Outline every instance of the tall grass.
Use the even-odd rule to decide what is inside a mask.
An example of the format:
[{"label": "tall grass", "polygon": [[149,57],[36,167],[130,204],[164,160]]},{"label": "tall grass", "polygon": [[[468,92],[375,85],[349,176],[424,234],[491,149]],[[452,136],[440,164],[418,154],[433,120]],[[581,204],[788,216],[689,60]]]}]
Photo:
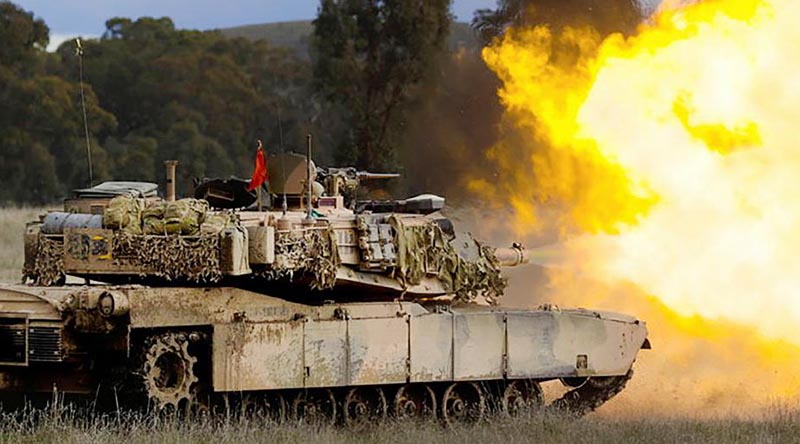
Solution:
[{"label": "tall grass", "polygon": [[24,245],[23,238],[26,222],[37,219],[38,215],[43,213],[46,209],[40,208],[23,207],[19,208],[9,207],[11,208],[0,208],[0,282],[7,283],[18,282],[21,278],[21,271],[23,263],[24,253],[23,249]]},{"label": "tall grass", "polygon": [[800,442],[800,423],[796,413],[761,418],[730,420],[655,419],[615,420],[590,418],[575,420],[562,416],[544,415],[521,419],[495,418],[474,426],[443,427],[434,422],[422,423],[387,421],[362,432],[355,432],[339,427],[315,427],[293,423],[276,424],[267,421],[245,420],[226,416],[180,420],[136,413],[90,413],[66,407],[60,409],[26,410],[19,414],[0,413],[0,443],[112,443],[123,442],[127,444],[164,443],[243,443],[425,443],[430,442],[459,444],[472,443],[552,443],[556,444],[621,443],[765,443]]}]

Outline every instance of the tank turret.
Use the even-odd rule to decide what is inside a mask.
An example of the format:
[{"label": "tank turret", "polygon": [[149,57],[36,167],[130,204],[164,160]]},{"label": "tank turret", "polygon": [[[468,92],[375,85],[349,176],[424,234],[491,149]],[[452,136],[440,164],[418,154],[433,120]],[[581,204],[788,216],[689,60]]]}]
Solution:
[{"label": "tank turret", "polygon": [[[498,250],[454,229],[452,222],[440,214],[445,199],[431,194],[400,200],[359,200],[360,181],[395,179],[396,174],[362,172],[352,168],[319,168],[309,159],[293,153],[269,157],[269,184],[263,191],[270,199],[260,211],[254,204],[258,193],[246,190],[247,181],[236,179],[202,181],[197,186],[194,198],[173,201],[154,198],[152,187],[127,182],[127,186],[103,184],[75,195],[63,212],[53,212],[28,226],[25,276],[28,281],[46,286],[61,283],[65,274],[110,283],[167,283],[187,285],[227,284],[269,293],[280,291],[300,299],[348,299],[441,298],[463,302],[483,301],[495,304],[507,284],[501,273],[502,266],[517,266],[528,262],[528,254],[520,245]],[[103,217],[80,216],[84,195],[93,196],[91,209]],[[174,174],[174,162],[167,165]]]}]

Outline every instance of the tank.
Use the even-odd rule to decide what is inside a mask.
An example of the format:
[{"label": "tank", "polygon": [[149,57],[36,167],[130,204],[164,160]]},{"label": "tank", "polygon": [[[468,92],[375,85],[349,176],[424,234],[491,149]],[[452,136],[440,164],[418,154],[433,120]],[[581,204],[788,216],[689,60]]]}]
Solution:
[{"label": "tank", "polygon": [[[198,181],[193,198],[174,200],[174,163],[169,163],[167,200],[153,195],[150,184],[124,183],[79,191],[64,203],[72,223],[61,212],[44,216],[26,226],[24,284],[0,287],[0,393],[71,393],[109,396],[115,401],[167,411],[225,410],[362,428],[389,415],[401,418],[437,418],[446,423],[480,421],[492,412],[513,415],[542,409],[563,410],[580,415],[594,410],[624,388],[639,350],[650,347],[645,323],[628,315],[585,309],[560,309],[547,305],[534,310],[503,308],[504,267],[527,266],[532,256],[520,243],[503,248],[487,245],[460,231],[441,213],[445,199],[430,194],[402,200],[361,200],[363,180],[386,180],[396,175],[360,172],[352,168],[319,168],[306,156],[287,154],[268,158],[269,186],[247,192],[247,181],[235,178]],[[558,379],[569,388],[564,395],[545,406],[541,383]]]}]

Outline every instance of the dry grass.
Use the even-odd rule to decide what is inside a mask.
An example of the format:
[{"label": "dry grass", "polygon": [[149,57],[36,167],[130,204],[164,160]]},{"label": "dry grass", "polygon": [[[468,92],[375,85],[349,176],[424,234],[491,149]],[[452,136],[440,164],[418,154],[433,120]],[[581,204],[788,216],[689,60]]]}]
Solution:
[{"label": "dry grass", "polygon": [[388,422],[358,433],[337,427],[315,427],[254,421],[245,421],[227,418],[186,420],[167,420],[135,414],[112,414],[102,415],[82,414],[68,409],[55,414],[48,411],[0,416],[0,443],[38,443],[57,442],[61,444],[123,442],[127,444],[164,443],[295,443],[423,443],[431,442],[460,444],[471,443],[552,443],[556,444],[609,443],[767,443],[800,442],[800,423],[796,414],[748,420],[704,420],[678,419],[602,420],[589,418],[578,421],[556,416],[541,416],[519,420],[497,419],[472,427],[445,428],[435,423],[424,424]]},{"label": "dry grass", "polygon": [[26,222],[34,220],[46,210],[40,208],[21,207],[23,208],[0,208],[0,282],[18,282],[21,278],[21,271],[23,263],[23,236]]}]

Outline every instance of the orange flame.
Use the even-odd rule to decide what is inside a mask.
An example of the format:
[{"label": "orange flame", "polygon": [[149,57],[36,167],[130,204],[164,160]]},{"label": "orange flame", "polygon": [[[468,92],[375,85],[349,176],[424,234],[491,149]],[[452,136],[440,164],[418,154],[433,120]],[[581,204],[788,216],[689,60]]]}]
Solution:
[{"label": "orange flame", "polygon": [[[742,338],[742,331],[751,334],[746,347],[761,347],[751,368],[767,369],[766,362],[786,364],[800,343],[794,327],[800,322],[800,188],[800,152],[795,123],[800,115],[800,25],[800,4],[790,0],[715,0],[663,8],[631,38],[615,35],[601,40],[593,30],[569,28],[557,33],[545,27],[510,30],[502,40],[484,50],[484,59],[504,83],[499,96],[507,109],[506,121],[513,127],[487,154],[505,174],[498,184],[472,180],[471,189],[511,196],[518,233],[529,233],[546,225],[541,208],[561,207],[563,215],[554,222],[568,236],[569,263],[583,275],[603,283],[632,282],[646,294],[657,295],[659,305],[671,315],[659,314],[661,332],[681,331],[680,338],[713,341],[717,336]],[[768,395],[796,393],[799,383],[779,386]]]}]

